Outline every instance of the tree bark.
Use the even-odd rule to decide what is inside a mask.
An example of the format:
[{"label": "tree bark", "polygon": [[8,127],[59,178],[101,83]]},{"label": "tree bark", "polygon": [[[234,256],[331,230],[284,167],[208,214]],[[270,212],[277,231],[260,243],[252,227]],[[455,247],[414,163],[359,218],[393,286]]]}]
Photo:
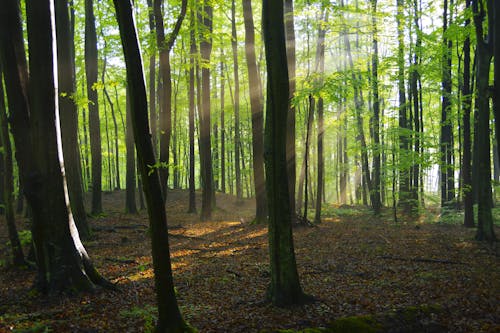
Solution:
[{"label": "tree bark", "polygon": [[90,237],[90,230],[87,221],[85,208],[84,204],[81,165],[78,142],[78,114],[76,105],[72,98],[74,97],[76,85],[75,86],[74,54],[72,53],[74,41],[71,33],[70,22],[70,8],[67,0],[55,0],[57,44],[58,61],[59,99],[59,110],[61,119],[61,132],[63,143],[63,150],[65,161],[69,195],[74,219],[79,232],[83,239]]},{"label": "tree bark", "polygon": [[147,99],[139,43],[130,0],[114,0],[126,64],[128,88],[130,95],[130,110],[135,142],[138,154],[141,173],[143,181],[143,188],[146,198],[151,231],[153,265],[155,274],[155,283],[159,316],[155,332],[189,332],[193,331],[184,321],[180,312],[175,295],[170,258],[167,224],[167,220],[158,169],[152,169],[150,166],[156,163],[152,142],[149,135],[148,112]]},{"label": "tree bark", "polygon": [[238,199],[242,199],[242,183],[240,155],[239,146],[240,148],[240,127],[239,104],[239,94],[240,90],[239,85],[239,74],[237,41],[235,0],[232,0],[231,11],[231,26],[232,36],[231,41],[233,60],[234,89],[234,100],[233,98],[234,106],[234,144],[235,148],[234,152],[235,164],[236,195]]},{"label": "tree bark", "polygon": [[269,223],[268,227],[271,277],[271,281],[268,291],[268,299],[275,305],[284,306],[303,302],[305,298],[300,285],[295,258],[291,224],[292,220],[292,212],[289,201],[282,198],[290,198],[289,190],[287,154],[287,126],[283,126],[287,121],[287,114],[289,110],[289,87],[283,11],[283,0],[263,0],[262,19],[268,78],[265,137],[265,153],[266,187],[268,196],[269,214]]},{"label": "tree bark", "polygon": [[98,93],[94,86],[97,81],[98,73],[98,63],[97,40],[94,11],[93,10],[93,0],[85,0],[85,63],[86,75],[89,118],[89,131],[91,151],[92,195],[91,213],[96,216],[102,212],[102,155],[98,98]]},{"label": "tree bark", "polygon": [[[207,65],[202,67],[202,89],[201,93],[202,97],[202,108],[200,114],[200,154],[202,165],[201,173],[203,185],[202,194],[201,220],[204,221],[210,220],[212,215],[212,210],[215,205],[213,185],[213,177],[210,132],[211,125],[210,106],[211,101],[210,90],[210,70]],[[200,45],[201,56],[202,62],[209,64],[212,48],[212,36],[211,38],[212,29],[213,9],[207,0],[205,0],[203,7],[204,15],[201,23],[206,30],[202,37]]]},{"label": "tree bark", "polygon": [[[464,62],[464,66],[462,92],[462,105],[463,115],[462,119],[463,137],[463,156],[462,165],[464,212],[464,227],[474,227],[473,197],[472,186],[471,153],[471,126],[470,122],[472,97],[471,92],[471,71],[470,64],[471,60],[470,39],[468,35],[463,43]],[[467,29],[470,24],[470,20],[468,17],[465,22],[465,29]],[[470,8],[471,0],[466,0],[466,9]]]},{"label": "tree bark", "polygon": [[[472,4],[474,15],[474,22],[476,30],[477,48],[477,61],[476,84],[477,93],[476,97],[477,117],[477,144],[475,147],[477,151],[477,173],[478,177],[477,181],[478,199],[478,226],[476,235],[476,239],[492,242],[496,240],[493,225],[492,209],[490,144],[489,117],[490,113],[489,98],[489,78],[490,68],[493,51],[491,36],[491,31],[483,32],[483,22],[486,16],[487,10],[483,4],[479,5],[477,0],[473,0]],[[489,29],[494,28],[489,25]]]},{"label": "tree bark", "polygon": [[13,169],[12,152],[8,128],[8,121],[4,96],[3,79],[2,67],[0,61],[0,142],[2,150],[3,170],[2,176],[3,180],[3,201],[6,224],[7,222],[8,235],[12,252],[12,263],[16,266],[25,266],[26,264],[15,221],[14,206],[13,208],[14,200],[13,193],[14,189],[13,178]]},{"label": "tree bark", "polygon": [[138,212],[136,204],[136,200],[135,196],[136,190],[136,168],[135,159],[136,153],[134,145],[134,141],[132,123],[130,107],[130,93],[127,87],[126,106],[126,196],[125,209],[127,213],[134,214]]},{"label": "tree bark", "polygon": [[188,213],[196,213],[195,174],[195,141],[194,137],[195,131],[195,75],[195,59],[197,51],[194,26],[194,21],[195,17],[194,12],[194,7],[190,11],[190,19],[191,23],[190,30],[190,56],[189,79],[189,89],[188,93],[189,105],[189,147],[189,202]]},{"label": "tree bark", "polygon": [[249,82],[248,81],[251,108],[252,134],[252,148],[253,169],[255,192],[256,206],[255,223],[263,223],[267,221],[267,201],[265,188],[264,165],[263,124],[263,103],[262,86],[257,66],[255,51],[255,35],[251,0],[242,0],[245,30],[245,48]]},{"label": "tree bark", "polygon": [[[291,103],[289,103],[289,110],[287,120],[287,148],[286,152],[287,156],[287,165],[290,202],[290,208],[292,212],[292,219],[296,219],[296,202],[295,200],[296,186],[296,113],[295,106]],[[295,40],[294,17],[293,0],[284,0],[285,37],[286,39],[286,50],[289,81],[289,100],[292,101],[295,94],[296,86],[296,53]]]}]

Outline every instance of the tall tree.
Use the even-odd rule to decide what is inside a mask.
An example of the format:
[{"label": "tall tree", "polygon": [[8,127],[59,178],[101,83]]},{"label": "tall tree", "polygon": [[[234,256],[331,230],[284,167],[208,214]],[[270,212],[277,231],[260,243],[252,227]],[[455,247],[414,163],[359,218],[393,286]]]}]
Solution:
[{"label": "tall tree", "polygon": [[156,29],[156,39],[159,52],[159,57],[160,75],[163,91],[160,108],[160,158],[161,168],[160,173],[161,177],[163,194],[165,200],[167,195],[168,175],[169,152],[172,127],[171,117],[172,111],[172,84],[171,75],[170,52],[174,44],[185,16],[187,7],[187,0],[182,0],[180,12],[173,29],[167,38],[165,37],[162,6],[164,0],[154,0],[154,18]]},{"label": "tall tree", "polygon": [[132,6],[130,0],[114,0],[115,7],[126,64],[127,76],[127,84],[130,95],[130,110],[135,142],[138,154],[139,163],[148,210],[151,232],[153,265],[154,269],[158,311],[159,315],[156,328],[157,333],[175,332],[195,332],[184,321],[180,312],[175,295],[170,258],[167,224],[167,220],[158,169],[151,169],[151,165],[155,164],[156,160],[151,139],[149,135],[148,112],[146,89],[144,79],[140,48],[134,19]]},{"label": "tall tree", "polygon": [[[405,86],[405,67],[404,54],[405,50],[404,39],[404,0],[396,0],[397,10],[396,18],[397,22],[398,50],[397,60],[398,66],[398,81],[399,127],[399,141],[400,161],[407,157],[406,156],[409,146],[407,129],[408,125],[407,114],[407,106]],[[408,168],[404,165],[399,167],[399,201],[405,212],[411,211],[409,190],[410,189]]]},{"label": "tall tree", "polygon": [[4,1],[0,19],[0,42],[2,53],[2,64],[4,68],[11,68],[5,74],[6,87],[20,173],[25,185],[25,194],[33,213],[32,234],[38,270],[36,285],[42,292],[59,292],[65,290],[89,290],[96,284],[111,287],[113,286],[100,276],[93,266],[80,240],[71,212],[65,179],[61,137],[60,138],[57,90],[57,74],[54,60],[57,55],[54,48],[55,40],[54,4],[52,0],[30,2],[26,4],[26,11],[30,60],[29,67],[29,91],[27,90],[28,72],[26,64],[19,3],[15,0]]},{"label": "tall tree", "polygon": [[202,25],[204,30],[202,34],[200,45],[201,59],[203,66],[201,72],[201,99],[200,122],[200,145],[201,173],[203,186],[202,191],[202,199],[201,218],[203,221],[210,220],[212,215],[212,209],[215,204],[215,199],[213,185],[213,176],[211,150],[211,141],[210,137],[211,121],[210,109],[211,111],[210,80],[210,70],[209,66],[212,48],[213,8],[209,0],[204,0],[203,5]]},{"label": "tall tree", "polygon": [[[477,60],[476,82],[477,132],[476,130],[477,144],[474,146],[477,151],[477,171],[478,177],[477,182],[478,204],[478,227],[476,235],[476,239],[481,240],[492,241],[496,240],[493,225],[492,208],[490,142],[489,122],[490,110],[489,100],[490,96],[489,91],[489,79],[490,67],[493,54],[492,36],[493,24],[488,25],[488,30],[484,32],[483,25],[487,14],[490,23],[493,15],[491,6],[487,7],[484,1],[476,0],[472,0],[472,5],[474,16],[474,22],[476,34],[477,46],[476,56]],[[493,1],[487,1],[490,5]]]},{"label": "tall tree", "polygon": [[137,213],[136,198],[135,191],[136,193],[136,168],[135,159],[136,153],[134,145],[134,141],[132,124],[130,106],[130,93],[127,87],[126,100],[126,167],[126,196],[125,209],[127,213]]},{"label": "tall tree", "polygon": [[252,133],[253,169],[256,205],[256,211],[255,220],[258,224],[267,221],[267,202],[265,188],[264,165],[263,124],[263,103],[262,86],[258,70],[255,52],[255,33],[251,0],[242,0],[245,31],[245,44],[246,58],[248,70],[248,81],[251,109]]},{"label": "tall tree", "polygon": [[293,213],[290,206],[290,200],[282,200],[289,197],[289,189],[286,148],[287,144],[287,126],[283,126],[287,121],[287,115],[289,108],[289,87],[284,25],[283,0],[263,0],[262,19],[268,79],[267,84],[265,147],[266,190],[268,195],[269,221],[268,227],[271,277],[271,281],[268,291],[268,298],[274,305],[283,306],[300,303],[305,300],[305,296],[300,285],[295,258],[291,223]]},{"label": "tall tree", "polygon": [[373,200],[371,204],[375,214],[380,214],[382,204],[381,203],[381,162],[380,127],[380,110],[379,89],[378,84],[379,80],[378,73],[379,58],[378,49],[378,35],[377,12],[377,0],[371,0],[372,42],[371,77],[371,84],[373,103],[372,107],[373,109],[373,119],[372,123],[373,141],[374,146],[373,153],[373,177],[372,181],[373,193]]},{"label": "tall tree", "polygon": [[[287,148],[286,152],[287,156],[287,166],[289,187],[290,207],[292,214],[292,219],[296,219],[296,200],[295,202],[296,185],[296,110],[293,103],[289,103],[289,110],[287,120]],[[294,16],[293,0],[284,0],[285,37],[286,39],[286,48],[289,82],[289,87],[290,99],[292,102],[296,89],[296,50],[295,39]]]},{"label": "tall tree", "polygon": [[440,150],[441,158],[440,168],[441,198],[441,206],[444,207],[454,198],[454,169],[452,163],[453,146],[452,143],[453,137],[451,113],[451,94],[452,90],[451,77],[451,66],[452,62],[451,55],[452,42],[448,36],[448,27],[451,20],[448,19],[448,0],[444,0],[443,11],[443,47],[442,70],[442,93],[441,116]]},{"label": "tall tree", "polygon": [[500,3],[497,1],[490,1],[490,7],[493,7],[489,10],[494,14],[489,16],[493,19],[489,24],[493,26],[492,32],[493,36],[494,58],[494,82],[493,105],[493,109],[495,117],[495,123],[497,147],[498,152],[500,157]]},{"label": "tall tree", "polygon": [[61,120],[61,132],[63,143],[63,150],[65,162],[69,195],[74,219],[80,234],[84,238],[88,238],[90,234],[90,230],[87,221],[83,195],[83,191],[80,156],[78,142],[78,115],[74,98],[76,86],[74,74],[75,58],[74,60],[73,47],[74,42],[70,26],[70,8],[67,0],[55,0],[56,22],[58,71],[59,89],[59,108]]},{"label": "tall tree", "polygon": [[238,199],[242,199],[242,183],[240,155],[240,150],[239,148],[241,144],[240,135],[240,124],[239,105],[240,101],[239,95],[240,91],[238,57],[236,21],[236,17],[235,0],[232,0],[231,9],[231,42],[233,57],[234,92],[234,135],[234,156],[236,191],[236,195]]},{"label": "tall tree", "polygon": [[[317,223],[321,223],[321,209],[323,200],[324,180],[324,130],[325,132],[324,123],[324,102],[322,96],[320,95],[317,102],[317,112],[318,116],[317,121],[317,176],[315,217],[313,222]],[[322,17],[319,23],[316,56],[316,71],[320,76],[318,84],[320,87],[323,83],[323,77],[325,61],[325,41],[326,29],[325,27],[328,20],[328,12],[324,7]]]},{"label": "tall tree", "polygon": [[[157,154],[158,140],[158,117],[156,105],[157,100],[156,91],[156,47],[152,47],[151,47],[149,59],[149,116],[153,147],[156,155]],[[154,9],[153,4],[153,0],[147,0],[148,10],[148,17],[149,31],[152,36],[156,37],[156,30]],[[151,43],[152,43],[156,46],[155,38],[150,38]]]},{"label": "tall tree", "polygon": [[[472,102],[471,85],[471,61],[470,38],[469,34],[467,34],[463,44],[464,64],[462,86],[462,109],[463,115],[462,119],[463,137],[463,149],[462,172],[463,182],[464,220],[464,226],[469,227],[474,227],[473,201],[472,182],[471,157],[471,125],[470,123]],[[466,18],[465,23],[465,29],[468,29],[470,22],[470,18]],[[466,8],[470,9],[471,0],[466,0]]]},{"label": "tall tree", "polygon": [[16,266],[21,266],[26,264],[16,225],[13,205],[14,201],[13,193],[14,189],[13,178],[13,165],[11,144],[8,129],[8,123],[4,95],[2,65],[0,61],[0,142],[2,150],[3,172],[1,176],[3,179],[3,201],[6,224],[7,222],[8,235],[12,252],[12,263]]},{"label": "tall tree", "polygon": [[189,103],[189,113],[188,117],[189,127],[189,204],[188,213],[196,213],[195,188],[195,141],[194,137],[195,133],[195,59],[197,51],[194,24],[195,15],[194,14],[195,8],[190,8],[190,55],[189,78],[189,89],[188,93]]},{"label": "tall tree", "polygon": [[98,71],[98,63],[97,38],[93,5],[93,0],[85,0],[85,64],[87,87],[88,106],[89,116],[89,129],[92,163],[91,167],[92,177],[92,196],[91,213],[96,216],[102,212],[102,156],[101,141],[98,96],[97,90],[94,85],[97,83]]}]

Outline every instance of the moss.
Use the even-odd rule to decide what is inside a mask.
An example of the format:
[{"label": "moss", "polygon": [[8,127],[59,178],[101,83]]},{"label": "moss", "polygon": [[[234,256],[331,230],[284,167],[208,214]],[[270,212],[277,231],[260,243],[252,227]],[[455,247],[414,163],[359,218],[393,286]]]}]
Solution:
[{"label": "moss", "polygon": [[400,310],[395,314],[403,320],[407,322],[413,322],[417,321],[419,317],[423,315],[427,317],[431,314],[441,312],[442,310],[441,306],[437,305],[430,305],[425,304],[418,306],[410,306]]},{"label": "moss", "polygon": [[382,331],[382,327],[380,323],[371,316],[352,316],[338,319],[330,323],[328,330],[324,332],[335,333],[376,333]]}]

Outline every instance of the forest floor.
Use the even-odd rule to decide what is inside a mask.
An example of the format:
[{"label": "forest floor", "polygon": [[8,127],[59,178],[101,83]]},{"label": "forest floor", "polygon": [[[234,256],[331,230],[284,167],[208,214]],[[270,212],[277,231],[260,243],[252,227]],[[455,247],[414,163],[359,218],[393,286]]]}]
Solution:
[{"label": "forest floor", "polygon": [[[405,309],[428,306],[436,310],[417,320],[435,324],[433,329],[416,330],[431,332],[500,332],[500,247],[474,241],[474,230],[465,229],[458,223],[436,223],[437,213],[430,211],[411,221],[394,223],[389,211],[376,218],[367,209],[347,206],[326,208],[324,222],[314,227],[298,227],[294,229],[296,257],[303,290],[316,298],[315,302],[298,307],[278,308],[264,302],[269,273],[266,225],[252,225],[253,200],[237,201],[229,195],[218,194],[213,222],[200,222],[198,214],[187,214],[187,191],[171,190],[168,196],[167,209],[174,276],[180,307],[187,321],[201,332],[254,332],[326,326],[335,319],[347,316],[392,313]],[[0,332],[142,332],[150,329],[155,319],[155,299],[147,216],[145,210],[136,215],[124,214],[124,191],[103,195],[105,212],[101,217],[89,219],[94,230],[93,239],[84,243],[99,272],[119,287],[119,291],[98,290],[93,293],[42,297],[31,289],[35,271],[16,269],[8,265],[8,241],[5,223],[0,222]],[[26,222],[19,218],[19,229],[27,229]],[[500,236],[500,228],[496,227],[496,234]],[[406,332],[401,328],[392,332]]]}]

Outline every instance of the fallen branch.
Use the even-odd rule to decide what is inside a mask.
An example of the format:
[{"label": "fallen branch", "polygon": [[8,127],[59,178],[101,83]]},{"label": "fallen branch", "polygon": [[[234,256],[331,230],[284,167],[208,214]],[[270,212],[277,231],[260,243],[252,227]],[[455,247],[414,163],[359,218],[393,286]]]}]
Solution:
[{"label": "fallen branch", "polygon": [[395,260],[411,262],[417,262],[432,263],[451,264],[466,265],[466,263],[455,261],[439,259],[423,258],[408,258],[392,256],[385,255],[387,256],[381,256],[378,258],[389,260]]}]

